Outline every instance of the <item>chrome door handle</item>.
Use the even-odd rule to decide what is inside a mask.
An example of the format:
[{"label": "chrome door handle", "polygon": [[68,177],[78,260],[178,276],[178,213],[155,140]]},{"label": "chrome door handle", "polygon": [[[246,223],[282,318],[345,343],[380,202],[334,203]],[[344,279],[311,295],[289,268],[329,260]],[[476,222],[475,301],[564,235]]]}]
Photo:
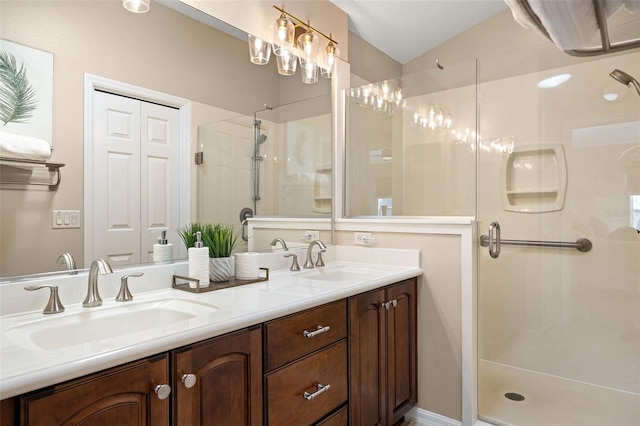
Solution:
[{"label": "chrome door handle", "polygon": [[490,223],[488,231],[488,235],[489,241],[488,240],[489,255],[494,259],[499,257],[500,253],[500,227],[499,222],[495,221]]},{"label": "chrome door handle", "polygon": [[319,384],[317,386],[317,391],[313,393],[304,392],[304,398],[309,401],[315,398],[319,395],[325,392],[330,389],[330,384],[325,385]]}]

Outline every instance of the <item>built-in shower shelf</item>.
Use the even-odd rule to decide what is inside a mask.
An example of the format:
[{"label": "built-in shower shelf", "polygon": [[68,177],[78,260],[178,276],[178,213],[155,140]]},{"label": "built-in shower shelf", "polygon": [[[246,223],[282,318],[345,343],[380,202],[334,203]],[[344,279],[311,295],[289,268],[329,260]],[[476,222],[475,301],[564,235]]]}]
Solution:
[{"label": "built-in shower shelf", "polygon": [[501,179],[502,183],[502,202],[504,210],[517,212],[534,213],[554,211],[563,209],[566,184],[566,169],[563,145],[543,146],[529,146],[515,147],[512,152],[505,156],[502,165]]}]

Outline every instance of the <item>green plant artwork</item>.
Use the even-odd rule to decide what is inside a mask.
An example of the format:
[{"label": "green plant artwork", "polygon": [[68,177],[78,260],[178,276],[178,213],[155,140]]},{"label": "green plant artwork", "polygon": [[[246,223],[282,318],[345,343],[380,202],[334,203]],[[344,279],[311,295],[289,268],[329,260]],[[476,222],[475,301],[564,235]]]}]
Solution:
[{"label": "green plant artwork", "polygon": [[37,106],[36,92],[28,80],[24,64],[18,65],[16,59],[12,54],[5,52],[0,52],[0,119],[5,125],[10,122],[19,123],[27,123],[32,116]]}]

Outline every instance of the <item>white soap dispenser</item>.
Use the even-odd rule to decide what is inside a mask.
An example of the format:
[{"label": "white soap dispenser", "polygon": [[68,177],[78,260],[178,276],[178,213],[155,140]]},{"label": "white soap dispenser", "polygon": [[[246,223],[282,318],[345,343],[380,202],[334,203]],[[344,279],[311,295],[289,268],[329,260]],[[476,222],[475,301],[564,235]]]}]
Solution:
[{"label": "white soap dispenser", "polygon": [[[201,232],[199,231],[195,233],[196,241],[194,247],[188,248],[188,255],[189,277],[192,278],[198,279],[200,284],[199,287],[204,288],[209,286],[209,249],[203,245]],[[198,284],[190,281],[189,284],[191,288],[197,288]]]},{"label": "white soap dispenser", "polygon": [[153,262],[165,262],[173,260],[173,244],[169,243],[166,237],[166,230],[162,230],[160,239],[158,237],[158,243],[154,244],[153,251]]}]

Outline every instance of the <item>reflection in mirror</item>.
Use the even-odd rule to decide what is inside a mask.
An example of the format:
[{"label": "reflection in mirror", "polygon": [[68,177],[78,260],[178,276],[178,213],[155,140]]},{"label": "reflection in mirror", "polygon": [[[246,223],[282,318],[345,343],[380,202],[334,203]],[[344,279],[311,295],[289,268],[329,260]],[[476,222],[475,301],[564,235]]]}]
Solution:
[{"label": "reflection in mirror", "polygon": [[[240,116],[199,126],[198,131],[198,145],[203,154],[203,162],[198,166],[198,218],[202,221],[220,221],[232,224],[242,234],[242,222],[248,211],[250,216],[312,218],[330,219],[331,209],[331,100],[328,94],[284,105],[270,106],[252,116]],[[270,244],[266,246],[254,239],[249,245],[245,238],[239,249],[263,250],[271,249]],[[296,240],[303,241],[302,231]]]},{"label": "reflection in mirror", "polygon": [[[0,189],[0,275],[7,277],[65,270],[65,265],[55,263],[62,253],[70,253],[80,269],[93,260],[84,258],[84,231],[93,224],[83,222],[85,203],[83,195],[84,181],[84,75],[89,74],[185,99],[191,100],[190,146],[181,166],[189,169],[191,201],[180,223],[200,220],[232,224],[239,229],[239,206],[254,208],[251,172],[251,141],[244,145],[242,157],[227,160],[234,173],[244,168],[244,182],[251,190],[229,191],[230,174],[223,173],[222,178],[200,185],[199,170],[193,164],[193,153],[198,150],[199,129],[235,117],[245,116],[250,140],[254,115],[263,122],[261,130],[268,138],[260,147],[261,160],[260,197],[256,204],[257,220],[264,215],[285,217],[304,215],[329,217],[325,211],[291,209],[308,205],[309,191],[303,192],[304,202],[297,202],[296,195],[286,198],[287,191],[292,194],[299,188],[291,188],[291,181],[313,188],[314,172],[331,163],[323,148],[315,148],[316,139],[330,133],[330,108],[328,100],[321,111],[286,116],[284,107],[265,110],[264,106],[291,105],[292,113],[306,110],[297,103],[307,99],[329,99],[331,80],[321,78],[315,86],[302,84],[299,74],[289,77],[279,77],[274,61],[265,67],[250,64],[245,33],[240,39],[203,23],[212,19],[193,9],[189,9],[190,17],[165,5],[181,3],[173,1],[154,2],[150,11],[143,15],[128,13],[118,1],[93,2],[43,1],[3,1],[0,17],[0,38],[52,53],[54,57],[53,83],[53,148],[52,161],[65,163],[61,184],[56,191],[33,189]],[[72,210],[80,212],[80,228],[52,229],[52,210]],[[209,166],[230,153],[205,147],[205,163],[200,167]],[[200,192],[216,185],[227,186],[217,194],[208,195],[207,203],[200,203]],[[290,155],[310,162],[287,167],[284,158]],[[176,246],[182,244],[174,230],[167,230],[167,239]],[[228,208],[230,213],[207,212],[205,204]],[[316,135],[320,121],[328,127]],[[252,249],[270,249],[268,243]],[[239,193],[242,203],[232,198]],[[161,229],[156,229],[153,237],[159,236]]]},{"label": "reflection in mirror", "polygon": [[[346,153],[346,217],[375,216],[472,216],[475,211],[476,132],[475,61],[469,61],[402,77],[393,81],[385,81],[352,88],[347,96]],[[401,106],[380,104],[374,101],[386,93],[394,93],[389,87],[401,84],[403,94]]]}]

